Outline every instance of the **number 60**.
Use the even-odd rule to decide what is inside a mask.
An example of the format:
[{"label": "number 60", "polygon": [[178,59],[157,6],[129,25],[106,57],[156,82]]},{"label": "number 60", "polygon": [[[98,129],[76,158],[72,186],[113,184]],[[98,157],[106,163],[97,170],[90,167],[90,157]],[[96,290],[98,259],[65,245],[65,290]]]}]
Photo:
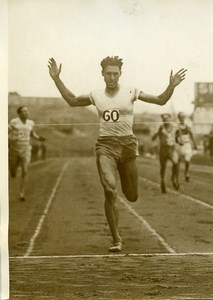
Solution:
[{"label": "number 60", "polygon": [[119,117],[119,114],[117,110],[105,110],[103,113],[103,117],[104,121],[108,122],[111,121],[115,122],[118,121]]}]

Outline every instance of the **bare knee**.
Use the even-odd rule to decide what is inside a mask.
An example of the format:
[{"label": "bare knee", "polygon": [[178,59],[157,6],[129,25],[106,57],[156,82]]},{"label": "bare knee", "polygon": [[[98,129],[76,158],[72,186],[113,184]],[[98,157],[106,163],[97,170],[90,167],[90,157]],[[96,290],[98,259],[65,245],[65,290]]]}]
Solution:
[{"label": "bare knee", "polygon": [[105,197],[105,201],[108,203],[115,203],[117,196],[117,191],[115,187],[105,186],[104,189]]},{"label": "bare knee", "polygon": [[138,198],[138,192],[132,192],[130,193],[124,193],[128,201],[132,202],[136,202]]},{"label": "bare knee", "polygon": [[22,178],[25,178],[27,175],[27,168],[23,168],[22,171]]},{"label": "bare knee", "polygon": [[10,166],[10,174],[12,178],[15,178],[16,176],[16,168]]}]

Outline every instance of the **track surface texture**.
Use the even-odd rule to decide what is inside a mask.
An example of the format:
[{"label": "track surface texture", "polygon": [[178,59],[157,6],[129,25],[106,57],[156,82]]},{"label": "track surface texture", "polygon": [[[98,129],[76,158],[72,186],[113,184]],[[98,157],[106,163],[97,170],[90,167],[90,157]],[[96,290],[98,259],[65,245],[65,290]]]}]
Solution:
[{"label": "track surface texture", "polygon": [[127,299],[131,300],[162,299],[213,299],[213,187],[212,183],[213,173],[212,167],[206,166],[191,165],[191,179],[189,183],[184,182],[182,168],[180,175],[181,189],[180,193],[175,192],[170,184],[171,166],[167,166],[167,194],[161,194],[159,186],[159,165],[157,160],[138,158],[138,168],[140,176],[139,187],[140,196],[136,203],[129,203],[121,193],[117,202],[119,213],[119,223],[120,231],[123,241],[123,248],[120,254],[109,254],[108,249],[111,244],[111,237],[104,212],[104,201],[103,192],[99,179],[94,157],[75,157],[71,158],[53,158],[30,165],[26,191],[26,202],[20,202],[18,198],[19,177],[9,181],[9,197],[10,215],[9,238],[10,260],[10,300],[47,299],[53,300],[64,299]]}]

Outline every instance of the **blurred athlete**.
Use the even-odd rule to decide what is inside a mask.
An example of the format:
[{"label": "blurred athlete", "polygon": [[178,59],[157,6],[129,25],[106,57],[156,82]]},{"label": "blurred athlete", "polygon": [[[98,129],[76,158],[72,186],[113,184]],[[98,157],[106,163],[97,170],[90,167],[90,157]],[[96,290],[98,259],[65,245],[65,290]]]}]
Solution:
[{"label": "blurred athlete", "polygon": [[197,146],[192,132],[190,128],[187,124],[185,124],[186,115],[182,112],[181,111],[178,115],[179,122],[178,127],[176,131],[176,141],[179,145],[179,160],[183,159],[185,163],[185,169],[184,173],[186,182],[187,181],[188,183],[190,179],[189,173],[189,169],[190,163],[193,153],[192,147],[192,143],[195,150],[197,150]]},{"label": "blurred athlete", "polygon": [[118,230],[118,214],[116,206],[117,192],[116,184],[117,170],[120,177],[122,190],[127,199],[133,202],[137,200],[138,196],[138,173],[136,165],[137,147],[137,142],[132,130],[133,122],[133,108],[134,102],[138,99],[143,101],[160,105],[165,105],[172,95],[175,88],[185,78],[186,70],[182,69],[175,74],[171,73],[168,87],[161,95],[155,96],[147,94],[135,88],[126,87],[119,85],[119,80],[121,75],[122,61],[118,56],[107,57],[101,61],[102,75],[105,82],[105,88],[93,91],[88,94],[82,95],[77,97],[64,85],[59,76],[61,72],[62,65],[57,66],[56,62],[53,58],[49,59],[48,68],[49,66],[49,73],[65,101],[72,107],[94,105],[98,112],[100,119],[100,126],[99,135],[96,144],[96,149],[97,165],[105,196],[105,212],[111,232],[113,240],[113,244],[108,250],[114,252],[121,251],[122,243],[121,237]]},{"label": "blurred athlete", "polygon": [[209,153],[211,158],[213,158],[213,127],[212,127],[209,133]]},{"label": "blurred athlete", "polygon": [[20,106],[17,110],[18,117],[13,119],[9,123],[9,168],[11,176],[13,179],[16,175],[17,168],[20,164],[21,168],[20,193],[20,200],[23,201],[25,200],[24,194],[25,184],[28,166],[30,162],[31,158],[31,148],[30,139],[31,137],[39,141],[43,141],[46,140],[42,137],[39,137],[33,129],[34,125],[33,121],[28,119],[29,113],[28,108],[24,106]]},{"label": "blurred athlete", "polygon": [[162,193],[166,193],[165,176],[167,162],[169,159],[172,163],[172,174],[171,178],[173,186],[176,190],[179,190],[178,166],[178,153],[176,147],[175,136],[176,130],[175,126],[171,122],[171,115],[167,113],[165,113],[161,115],[161,117],[163,122],[160,126],[157,132],[153,135],[152,140],[154,140],[158,137],[160,141],[159,157],[160,165],[161,188]]}]

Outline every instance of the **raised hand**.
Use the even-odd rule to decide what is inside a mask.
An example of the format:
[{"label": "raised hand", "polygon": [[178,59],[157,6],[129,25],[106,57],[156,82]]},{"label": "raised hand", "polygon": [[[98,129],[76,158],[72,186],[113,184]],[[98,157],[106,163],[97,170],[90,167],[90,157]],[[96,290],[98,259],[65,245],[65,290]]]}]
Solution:
[{"label": "raised hand", "polygon": [[180,84],[180,82],[184,80],[186,75],[187,69],[182,68],[182,69],[177,72],[177,73],[173,75],[173,71],[171,71],[170,76],[170,86],[171,84],[174,88],[175,87]]},{"label": "raised hand", "polygon": [[53,80],[54,80],[59,77],[60,71],[61,73],[62,64],[60,64],[58,68],[56,61],[55,62],[54,58],[50,58],[48,62],[49,73]]}]

